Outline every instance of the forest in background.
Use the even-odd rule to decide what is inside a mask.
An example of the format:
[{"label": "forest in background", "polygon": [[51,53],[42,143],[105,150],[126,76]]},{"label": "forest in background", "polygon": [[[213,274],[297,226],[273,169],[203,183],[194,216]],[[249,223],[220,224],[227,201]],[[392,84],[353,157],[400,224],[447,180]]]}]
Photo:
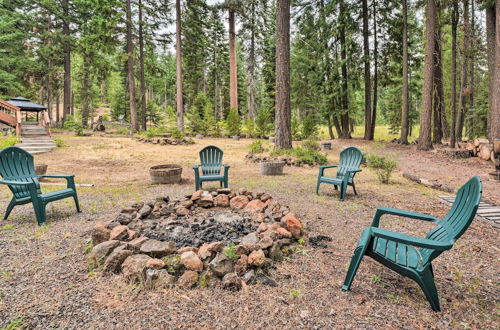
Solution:
[{"label": "forest in background", "polygon": [[[55,126],[62,124],[69,114],[84,127],[91,127],[96,109],[110,106],[112,119],[122,118],[130,123],[133,132],[153,126],[166,126],[193,133],[209,134],[213,136],[244,134],[261,137],[272,135],[282,124],[294,139],[313,138],[321,127],[326,127],[331,138],[350,138],[356,126],[364,126],[364,139],[372,140],[377,125],[388,125],[391,131],[401,133],[400,143],[407,143],[412,130],[419,125],[423,150],[431,144],[483,136],[500,137],[499,108],[489,96],[497,84],[489,82],[497,62],[499,13],[494,13],[499,1],[403,0],[330,0],[259,0],[189,1],[119,0],[2,0],[0,7],[0,97],[26,96],[49,107],[51,119]],[[279,91],[280,81],[291,86]]]}]

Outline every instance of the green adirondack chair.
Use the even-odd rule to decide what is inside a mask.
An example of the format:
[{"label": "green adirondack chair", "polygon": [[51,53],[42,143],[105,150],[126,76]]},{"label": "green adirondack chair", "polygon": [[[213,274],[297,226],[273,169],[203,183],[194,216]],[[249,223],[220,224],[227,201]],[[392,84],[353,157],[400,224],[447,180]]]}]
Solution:
[{"label": "green adirondack chair", "polygon": [[[192,166],[195,174],[195,189],[198,190],[202,189],[203,182],[214,181],[219,181],[222,187],[228,188],[228,174],[230,166],[225,164],[222,164],[223,152],[221,149],[215,146],[208,146],[203,148],[199,153],[201,165]],[[225,173],[221,174],[221,170],[222,166],[224,168],[224,172]],[[200,167],[201,169],[201,176],[200,173]]]},{"label": "green adirondack chair", "polygon": [[[13,194],[12,199],[7,208],[4,219],[7,219],[14,206],[32,203],[33,205],[38,224],[41,225],[45,223],[46,219],[46,214],[45,210],[48,203],[70,197],[74,199],[78,213],[80,209],[74,181],[74,175],[47,175],[37,176],[35,172],[33,157],[31,154],[20,148],[16,147],[9,147],[0,151],[0,174],[4,180],[0,180],[0,184],[8,185]],[[39,178],[63,178],[67,180],[67,188],[49,193],[42,193],[40,187]]]},{"label": "green adirondack chair", "polygon": [[[319,171],[316,189],[316,194],[319,194],[320,183],[334,184],[335,191],[340,186],[340,200],[343,201],[345,197],[347,186],[352,186],[355,194],[357,195],[354,180],[356,173],[362,171],[359,167],[364,155],[357,147],[349,147],[340,152],[340,161],[338,165],[320,166]],[[337,172],[336,177],[325,176],[324,171],[329,168],[337,168]]]},{"label": "green adirondack chair", "polygon": [[[459,189],[454,203],[445,218],[441,220],[428,215],[391,208],[378,208],[371,226],[365,229],[354,252],[342,289],[345,291],[349,290],[357,270],[364,255],[369,256],[389,268],[404,276],[411,278],[418,283],[434,311],[441,311],[431,262],[444,251],[451,249],[454,243],[466,230],[474,218],[481,199],[482,189],[482,184],[479,177],[473,177]],[[423,238],[394,232],[379,228],[380,217],[385,214],[393,215],[437,223],[435,227]]]}]

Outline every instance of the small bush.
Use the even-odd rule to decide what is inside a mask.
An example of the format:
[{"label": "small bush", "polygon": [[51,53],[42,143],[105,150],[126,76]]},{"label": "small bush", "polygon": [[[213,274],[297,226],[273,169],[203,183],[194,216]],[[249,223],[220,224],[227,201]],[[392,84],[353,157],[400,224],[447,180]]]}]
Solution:
[{"label": "small bush", "polygon": [[264,108],[261,108],[257,115],[257,117],[255,121],[255,135],[258,137],[265,137],[269,135],[273,130],[274,129],[270,111],[267,107],[262,107]]},{"label": "small bush", "polygon": [[66,142],[61,138],[59,137],[55,137],[54,139],[54,143],[55,143],[57,147],[63,147],[67,146]]},{"label": "small bush", "polygon": [[235,244],[233,243],[229,243],[227,247],[224,249],[224,253],[229,259],[234,260],[238,259],[239,257],[240,256],[236,254]]},{"label": "small bush", "polygon": [[0,140],[0,149],[3,149],[14,145],[20,142],[20,140],[18,137],[14,136],[11,136],[7,137],[2,137]]},{"label": "small bush", "polygon": [[232,108],[229,113],[226,120],[227,124],[227,128],[229,136],[236,136],[240,134],[241,130],[241,119],[236,108]]},{"label": "small bush", "polygon": [[248,119],[244,121],[242,129],[242,132],[248,136],[249,137],[255,137],[255,124],[252,119]]},{"label": "small bush", "polygon": [[297,165],[325,165],[327,162],[327,156],[317,151],[309,149],[306,149],[302,147],[298,147],[293,149],[280,149],[274,150],[271,154],[271,156],[281,156],[285,155],[290,156],[294,158]]},{"label": "small bush", "polygon": [[303,142],[301,144],[304,149],[315,151],[319,151],[321,150],[320,146],[317,141],[311,140],[307,140]]},{"label": "small bush", "polygon": [[185,134],[178,129],[176,128],[172,130],[172,138],[177,139],[183,139],[185,136]]},{"label": "small bush", "polygon": [[258,154],[263,153],[267,151],[267,149],[264,145],[263,141],[259,140],[256,140],[249,145],[248,152],[251,154]]},{"label": "small bush", "polygon": [[390,177],[393,171],[397,166],[397,161],[389,157],[376,155],[377,154],[368,154],[367,157],[368,167],[376,171],[379,181],[384,184],[389,184]]},{"label": "small bush", "polygon": [[64,128],[71,131],[74,131],[77,136],[83,136],[83,128],[82,124],[75,119],[72,115],[67,115],[65,120],[64,123]]},{"label": "small bush", "polygon": [[116,134],[123,135],[128,135],[130,131],[131,130],[127,127],[118,127],[116,130]]}]

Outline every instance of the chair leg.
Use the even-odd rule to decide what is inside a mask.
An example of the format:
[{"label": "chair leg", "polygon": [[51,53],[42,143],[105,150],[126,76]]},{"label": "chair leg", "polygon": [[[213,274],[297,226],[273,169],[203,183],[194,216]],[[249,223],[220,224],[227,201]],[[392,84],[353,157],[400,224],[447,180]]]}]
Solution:
[{"label": "chair leg", "polygon": [[353,180],[352,185],[355,195],[358,195],[356,189],[356,188]]},{"label": "chair leg", "polygon": [[416,281],[419,285],[424,293],[433,310],[437,312],[440,311],[440,307],[438,294],[431,268],[427,268],[425,271],[418,276]]},{"label": "chair leg", "polygon": [[319,190],[321,182],[318,178],[316,189],[316,195],[319,195]]},{"label": "chair leg", "polygon": [[338,186],[336,185],[334,185],[334,190],[337,191],[338,190]]},{"label": "chair leg", "polygon": [[228,180],[224,180],[224,188],[228,188]]},{"label": "chair leg", "polygon": [[12,199],[8,206],[6,210],[5,217],[4,215],[4,220],[8,220],[7,219],[13,209],[15,205],[14,201]]},{"label": "chair leg", "polygon": [[39,201],[33,201],[33,205],[37,221],[38,225],[44,225],[46,221],[46,206],[43,202]]},{"label": "chair leg", "polygon": [[364,255],[364,249],[361,247],[357,247],[352,258],[351,259],[350,265],[343,284],[342,289],[343,291],[347,291],[350,290],[351,285],[358,269]]},{"label": "chair leg", "polygon": [[81,213],[81,210],[79,204],[78,197],[76,193],[76,191],[74,195],[75,196],[73,196],[76,208],[78,213]]},{"label": "chair leg", "polygon": [[340,200],[343,201],[344,201],[347,187],[348,186],[344,183],[343,182],[340,186]]}]

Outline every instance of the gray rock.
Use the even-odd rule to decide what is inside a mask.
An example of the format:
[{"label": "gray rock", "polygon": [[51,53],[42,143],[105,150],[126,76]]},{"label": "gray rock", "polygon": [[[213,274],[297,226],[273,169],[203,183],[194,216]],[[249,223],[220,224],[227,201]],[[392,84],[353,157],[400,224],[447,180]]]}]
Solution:
[{"label": "gray rock", "polygon": [[145,217],[149,216],[152,211],[152,208],[148,205],[144,205],[138,212],[138,213],[141,218],[145,218]]},{"label": "gray rock", "polygon": [[122,244],[124,245],[119,246],[113,250],[113,251],[106,259],[104,263],[104,271],[107,272],[118,272],[121,270],[121,266],[125,259],[132,255],[133,251],[127,249],[127,244]]},{"label": "gray rock", "polygon": [[224,253],[221,252],[216,255],[216,257],[209,263],[209,267],[212,272],[216,275],[220,277],[224,276],[228,273],[234,272],[234,262],[227,257]]},{"label": "gray rock", "polygon": [[126,225],[130,223],[134,218],[132,213],[120,213],[115,220],[117,222],[122,225]]},{"label": "gray rock", "polygon": [[259,238],[255,232],[253,232],[241,238],[240,243],[241,244],[255,244],[259,242]]},{"label": "gray rock", "polygon": [[140,282],[144,280],[144,271],[146,268],[148,262],[151,258],[144,254],[135,254],[137,255],[132,255],[126,258],[122,265],[123,274],[126,279],[131,282]]},{"label": "gray rock", "polygon": [[237,291],[241,289],[242,285],[242,281],[236,273],[229,273],[224,276],[222,280],[222,284],[223,288],[229,290],[233,291]]},{"label": "gray rock", "polygon": [[255,278],[255,270],[252,269],[243,275],[242,279],[245,283],[250,284],[254,282]]},{"label": "gray rock", "polygon": [[174,242],[164,242],[152,239],[150,239],[143,243],[140,248],[140,252],[148,255],[152,257],[159,258],[172,254],[176,252],[176,247]]},{"label": "gray rock", "polygon": [[104,263],[106,257],[119,245],[120,245],[120,241],[116,240],[109,240],[111,241],[106,241],[95,246],[93,248],[89,256],[90,261],[91,260],[97,265]]},{"label": "gray rock", "polygon": [[148,289],[166,288],[169,287],[175,283],[175,277],[169,274],[167,270],[163,269],[147,269],[145,273],[145,287]]}]

